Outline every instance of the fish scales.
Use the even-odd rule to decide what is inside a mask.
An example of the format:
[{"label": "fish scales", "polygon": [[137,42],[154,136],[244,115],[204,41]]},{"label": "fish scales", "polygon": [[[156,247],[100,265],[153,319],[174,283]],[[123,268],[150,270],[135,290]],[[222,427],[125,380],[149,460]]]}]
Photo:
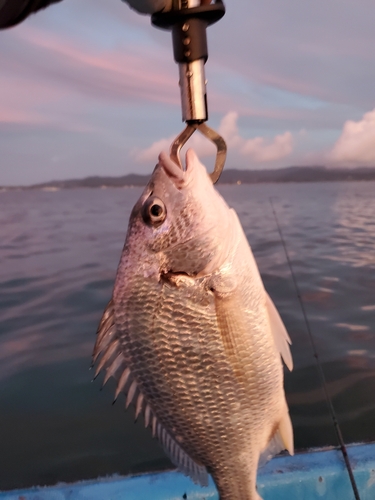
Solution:
[{"label": "fish scales", "polygon": [[[260,498],[256,491],[256,474],[260,455],[274,453],[286,448],[293,452],[292,432],[283,389],[283,372],[280,353],[289,360],[288,337],[276,310],[265,291],[252,254],[237,217],[213,188],[205,171],[193,152],[188,151],[186,172],[178,171],[169,158],[162,155],[149,184],[134,208],[130,220],[126,242],[118,270],[110,312],[112,323],[107,320],[104,324],[113,335],[112,322],[116,329],[116,334],[111,342],[120,341],[115,355],[120,353],[136,387],[135,393],[144,397],[143,410],[169,455],[182,471],[190,475],[198,482],[205,483],[204,469],[212,475],[222,500],[254,500]],[[207,200],[213,203],[207,210]]]},{"label": "fish scales", "polygon": [[[130,323],[128,327],[130,331],[143,331],[149,333],[143,338],[129,339],[129,356],[137,361],[134,371],[146,398],[164,426],[168,429],[176,429],[179,443],[183,445],[187,453],[213,471],[219,455],[223,456],[219,462],[226,464],[230,455],[234,443],[238,442],[236,448],[243,447],[241,430],[253,420],[262,409],[251,405],[251,397],[262,394],[254,376],[250,387],[238,382],[228,359],[220,337],[217,337],[217,324],[212,314],[201,315],[201,323],[192,328],[196,316],[199,303],[189,307],[189,294],[178,294],[165,283],[159,293],[163,306],[155,308],[157,315],[151,320],[153,328],[146,321],[140,325],[138,320],[134,321],[140,330]],[[183,325],[172,313],[173,309],[184,311],[184,320]],[[134,308],[134,316],[148,316],[144,307],[139,309]],[[241,403],[248,408],[248,415],[238,415],[238,408]],[[147,298],[137,294],[140,303],[145,304]],[[207,337],[212,338],[208,346]]]}]

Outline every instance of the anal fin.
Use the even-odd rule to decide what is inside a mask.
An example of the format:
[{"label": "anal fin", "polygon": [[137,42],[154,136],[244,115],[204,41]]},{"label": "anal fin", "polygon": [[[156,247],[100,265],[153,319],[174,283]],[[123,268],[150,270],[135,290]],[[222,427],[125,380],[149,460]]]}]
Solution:
[{"label": "anal fin", "polygon": [[157,424],[157,435],[166,453],[172,462],[178,469],[181,472],[185,475],[190,477],[196,484],[203,486],[208,486],[208,474],[205,466],[199,464],[186,453],[181,446],[165,429],[161,424]]},{"label": "anal fin", "polygon": [[286,411],[279,425],[278,429],[284,448],[288,451],[290,455],[294,456],[294,449],[293,430],[291,421],[290,416],[288,411]]},{"label": "anal fin", "polygon": [[261,467],[275,455],[281,451],[286,449],[290,455],[294,455],[293,430],[288,410],[286,409],[282,418],[275,432],[264,451],[261,454],[259,460],[259,466]]}]

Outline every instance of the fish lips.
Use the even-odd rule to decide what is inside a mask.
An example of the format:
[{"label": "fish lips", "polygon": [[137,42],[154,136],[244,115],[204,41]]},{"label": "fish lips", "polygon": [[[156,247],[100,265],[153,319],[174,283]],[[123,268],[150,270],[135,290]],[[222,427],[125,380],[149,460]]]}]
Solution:
[{"label": "fish lips", "polygon": [[[162,172],[165,174],[172,183],[176,189],[181,190],[184,188],[190,187],[195,181],[199,181],[199,183],[207,184],[209,187],[212,183],[203,166],[201,164],[201,169],[197,168],[197,165],[200,164],[197,156],[193,150],[189,149],[186,153],[186,157],[185,161],[186,165],[186,170],[181,169],[171,158],[167,153],[161,152],[159,156],[159,161],[155,168],[154,173],[155,176]],[[202,180],[202,171],[203,175],[204,180]]]},{"label": "fish lips", "polygon": [[140,198],[133,208],[132,217],[134,217],[141,212],[144,205],[151,196],[159,198],[168,208],[173,207],[175,211],[179,205],[183,202],[183,197],[181,191],[191,183],[192,177],[191,167],[188,171],[183,171],[178,165],[173,162],[167,153],[163,152],[159,155],[159,162],[155,167],[150,180],[144,190]]}]

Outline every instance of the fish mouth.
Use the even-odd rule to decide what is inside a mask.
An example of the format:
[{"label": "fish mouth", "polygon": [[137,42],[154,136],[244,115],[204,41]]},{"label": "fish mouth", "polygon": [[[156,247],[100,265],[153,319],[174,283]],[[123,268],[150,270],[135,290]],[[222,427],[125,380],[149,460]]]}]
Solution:
[{"label": "fish mouth", "polygon": [[170,157],[167,153],[163,152],[159,154],[159,165],[170,179],[171,179],[174,184],[179,190],[183,188],[186,184],[186,172],[181,169]]}]

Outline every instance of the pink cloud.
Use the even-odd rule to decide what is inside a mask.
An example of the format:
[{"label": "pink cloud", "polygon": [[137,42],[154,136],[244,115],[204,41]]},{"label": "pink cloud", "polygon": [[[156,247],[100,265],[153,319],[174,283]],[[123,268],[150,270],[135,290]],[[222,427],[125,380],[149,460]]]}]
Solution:
[{"label": "pink cloud", "polygon": [[351,120],[345,122],[341,135],[333,147],[329,154],[329,158],[332,162],[339,163],[350,166],[366,166],[375,164],[375,109],[364,114],[362,119],[356,122]]},{"label": "pink cloud", "polygon": [[[177,79],[177,66],[173,61],[171,51],[157,44],[135,44],[131,47],[123,41],[118,44],[105,49],[91,46],[88,41],[76,38],[65,38],[61,35],[41,30],[28,24],[10,34],[7,51],[0,52],[0,64],[3,76],[2,88],[8,86],[13,92],[12,110],[21,110],[36,121],[43,120],[48,121],[47,114],[51,118],[65,112],[72,106],[69,101],[74,102],[74,111],[77,116],[77,106],[81,106],[84,111],[90,106],[90,98],[95,100],[95,106],[106,104],[143,104],[149,102],[163,104],[179,108],[180,100]],[[248,104],[240,96],[219,91],[209,81],[208,90],[209,110],[224,114],[231,110],[236,110],[243,116],[263,117],[278,120],[298,120],[298,111],[291,109],[272,108]],[[0,96],[0,108],[10,101]],[[13,87],[15,74],[20,81]],[[7,75],[12,75],[13,80],[7,83]],[[217,63],[210,61],[211,66],[218,67]],[[221,66],[219,71],[226,71]],[[286,144],[289,138],[284,138]]]},{"label": "pink cloud", "polygon": [[226,141],[228,146],[233,149],[237,149],[241,155],[259,163],[263,163],[278,160],[289,156],[293,150],[293,139],[292,135],[289,131],[277,136],[270,140],[263,137],[258,137],[250,139],[246,139],[241,136],[239,132],[237,122],[238,118],[238,114],[234,112],[229,112],[223,119],[220,126],[219,131]]},{"label": "pink cloud", "polygon": [[[57,87],[42,83],[40,84],[32,80],[27,81],[27,86],[21,79],[11,78],[0,76],[0,86],[1,90],[0,101],[0,125],[5,126],[19,125],[33,128],[44,128],[50,130],[68,130],[78,132],[85,132],[92,131],[93,127],[77,120],[66,120],[66,108],[61,107],[61,103],[69,101],[69,93],[65,90],[58,89]],[[79,103],[75,103],[75,113],[79,112],[80,107]]]},{"label": "pink cloud", "polygon": [[[132,155],[137,162],[154,162],[162,150],[163,151],[169,151],[170,147],[177,135],[174,135],[167,138],[163,138],[151,144],[148,148],[141,150],[133,150]],[[186,147],[192,148],[195,150],[199,157],[206,157],[215,154],[216,149],[214,145],[202,135],[197,130],[188,142]],[[181,158],[184,158],[184,148],[181,153]]]},{"label": "pink cloud", "polygon": [[44,112],[38,110],[38,106],[45,106],[61,98],[61,92],[55,88],[47,85],[41,85],[32,80],[27,81],[26,85],[22,78],[8,77],[4,74],[0,76],[0,86],[1,90],[0,99],[0,123],[40,124],[49,122]]},{"label": "pink cloud", "polygon": [[[177,74],[171,77],[170,69],[166,63],[170,60],[167,56],[163,57],[155,51],[146,50],[136,46],[130,52],[129,48],[119,47],[112,49],[102,49],[99,54],[97,47],[88,47],[82,42],[67,40],[29,27],[16,35],[28,48],[33,47],[35,52],[33,62],[29,64],[28,70],[34,73],[34,77],[38,79],[47,78],[50,82],[52,78],[59,86],[67,86],[79,91],[116,99],[130,99],[135,98],[174,104],[178,102]],[[21,58],[21,64],[27,65]]]},{"label": "pink cloud", "polygon": [[[70,95],[92,97],[98,102],[105,101],[126,103],[143,102],[163,103],[171,106],[180,107],[177,66],[173,61],[172,54],[165,47],[144,45],[124,46],[120,45],[112,48],[100,49],[90,46],[86,41],[75,39],[66,39],[59,35],[46,32],[31,26],[23,26],[21,31],[16,30],[12,36],[13,46],[10,53],[0,53],[0,62],[5,80],[7,74],[18,75],[20,80],[27,83],[27,90],[24,84],[23,91],[46,108],[48,103],[58,102]],[[266,108],[246,104],[235,95],[219,91],[209,81],[208,88],[209,111],[226,113],[231,109],[236,109],[243,115],[273,118],[276,119],[295,118],[296,110]],[[19,85],[12,93],[18,97],[22,91]],[[30,107],[30,103],[25,103],[26,108]],[[34,85],[33,92],[28,88]],[[212,66],[218,65],[209,61]]]},{"label": "pink cloud", "polygon": [[[222,120],[218,129],[219,134],[224,138],[230,150],[242,156],[259,163],[265,163],[281,159],[290,155],[293,150],[293,136],[289,131],[276,136],[272,139],[267,139],[263,137],[258,137],[250,139],[246,139],[240,135],[237,123],[238,115],[236,112],[229,112]],[[155,142],[149,147],[143,150],[133,150],[133,157],[139,162],[155,161],[159,153],[163,150],[168,151],[175,137],[171,137],[161,139]],[[198,155],[202,157],[214,154],[215,148],[212,143],[196,131],[188,143],[189,147],[195,149]]]},{"label": "pink cloud", "polygon": [[291,133],[287,131],[283,134],[275,136],[273,140],[267,140],[262,137],[258,137],[245,141],[240,151],[244,156],[248,156],[252,158],[252,160],[263,163],[264,162],[269,162],[282,159],[290,155],[293,150],[293,138]]}]

